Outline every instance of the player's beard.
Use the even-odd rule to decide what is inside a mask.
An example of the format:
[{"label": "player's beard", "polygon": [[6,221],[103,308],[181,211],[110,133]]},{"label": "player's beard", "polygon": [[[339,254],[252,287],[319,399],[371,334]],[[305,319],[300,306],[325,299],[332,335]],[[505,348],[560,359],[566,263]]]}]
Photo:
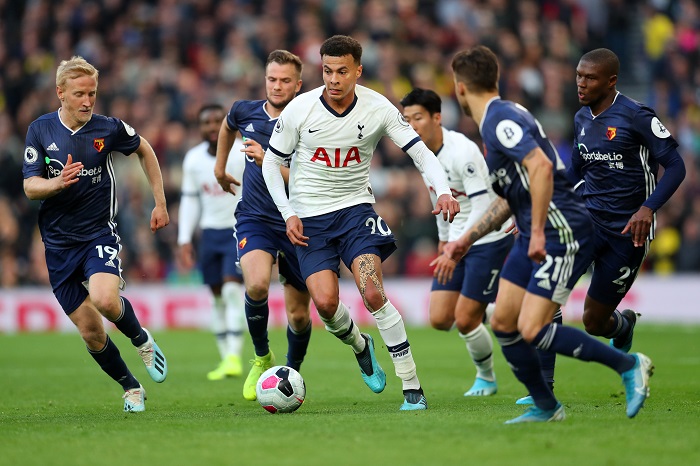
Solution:
[{"label": "player's beard", "polygon": [[462,109],[464,113],[467,117],[472,117],[472,113],[471,109],[468,104],[464,103],[466,104],[461,104]]},{"label": "player's beard", "polygon": [[287,99],[286,99],[280,102],[275,102],[269,98],[267,100],[270,105],[276,109],[281,110],[282,110],[290,103],[293,98],[294,97]]}]

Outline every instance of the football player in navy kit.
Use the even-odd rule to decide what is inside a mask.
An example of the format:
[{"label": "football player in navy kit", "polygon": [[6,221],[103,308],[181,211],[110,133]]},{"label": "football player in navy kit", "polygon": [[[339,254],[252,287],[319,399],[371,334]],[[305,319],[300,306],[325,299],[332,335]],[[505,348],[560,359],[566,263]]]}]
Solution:
[{"label": "football player in navy kit", "polygon": [[[655,212],[668,201],[685,177],[685,167],[675,139],[660,121],[652,109],[620,93],[616,88],[620,66],[618,57],[610,49],[600,48],[584,54],[579,61],[576,72],[578,98],[582,106],[574,118],[575,134],[571,163],[567,174],[591,215],[594,226],[593,272],[584,305],[583,320],[587,333],[611,339],[609,344],[627,353],[631,350],[637,315],[631,308],[619,311],[617,307],[631,288],[645,259],[655,232]],[[542,360],[542,371],[554,372],[554,361]],[[664,166],[664,173],[657,185],[658,166]],[[520,404],[531,403],[531,396],[519,400]]]},{"label": "football player in navy kit", "polygon": [[[590,264],[593,248],[593,226],[589,215],[567,179],[564,165],[539,123],[527,109],[513,102],[501,100],[498,91],[499,67],[495,54],[487,47],[477,46],[454,56],[452,63],[457,98],[465,113],[477,122],[484,143],[486,159],[494,189],[501,197],[492,203],[491,208],[479,221],[456,241],[445,245],[444,254],[456,259],[461,258],[476,240],[498,227],[514,213],[520,234],[503,267],[495,311],[490,323],[505,357],[517,378],[527,387],[535,403],[524,414],[508,421],[512,423],[559,421],[565,418],[563,405],[558,401],[543,377],[536,349],[558,353],[585,361],[595,361],[608,366],[620,374],[626,391],[627,417],[635,417],[648,395],[648,383],[653,367],[650,359],[639,353],[631,355],[604,344],[581,330],[552,322],[553,314],[567,299],[574,285]],[[435,272],[438,277],[443,273],[438,264]]]},{"label": "football player in navy kit", "polygon": [[144,411],[145,390],[130,371],[103,327],[103,316],[113,323],[136,347],[154,381],[163,382],[167,375],[167,365],[164,355],[149,332],[141,326],[128,299],[119,296],[125,281],[121,278],[120,240],[116,227],[117,201],[113,162],[114,153],[137,154],[154,196],[155,205],[150,218],[151,232],[156,231],[168,225],[169,221],[159,164],[151,145],[120,119],[93,114],[98,84],[98,71],[81,56],[60,62],[56,76],[56,92],[62,106],[56,111],[42,116],[30,124],[27,135],[23,169],[25,193],[30,200],[41,200],[38,223],[45,249],[46,261],[53,292],[64,311],[76,326],[90,354],[105,372],[123,387],[124,411],[133,412]]},{"label": "football player in navy kit", "polygon": [[[631,349],[636,315],[631,309],[620,312],[616,308],[631,287],[647,254],[655,230],[655,212],[668,201],[686,176],[684,162],[677,149],[678,143],[660,121],[652,109],[629,98],[615,89],[620,66],[618,58],[612,51],[604,48],[594,50],[582,56],[576,70],[576,81],[579,101],[583,106],[577,113],[574,120],[575,137],[571,163],[568,174],[590,213],[595,227],[594,254],[594,268],[584,307],[583,322],[588,333],[610,339],[612,345],[627,352]],[[664,174],[656,184],[659,165],[664,166]]]},{"label": "football player in navy kit", "polygon": [[299,370],[306,354],[312,331],[309,306],[311,298],[300,272],[294,248],[287,239],[285,224],[270,195],[262,175],[261,164],[278,116],[301,88],[302,63],[299,57],[285,50],[275,50],[269,54],[266,65],[266,100],[240,100],[235,102],[220,127],[215,170],[215,177],[226,192],[235,192],[238,180],[226,171],[226,164],[237,133],[244,138],[243,154],[234,154],[246,158],[241,197],[235,210],[238,253],[246,290],[244,304],[247,323],[254,347],[255,357],[243,387],[243,397],[248,400],[256,400],[256,384],[259,377],[265,370],[275,365],[275,356],[270,349],[267,330],[269,313],[268,298],[272,267],[277,260],[281,281],[284,285],[285,304],[288,321],[287,335],[288,347],[286,365]]}]

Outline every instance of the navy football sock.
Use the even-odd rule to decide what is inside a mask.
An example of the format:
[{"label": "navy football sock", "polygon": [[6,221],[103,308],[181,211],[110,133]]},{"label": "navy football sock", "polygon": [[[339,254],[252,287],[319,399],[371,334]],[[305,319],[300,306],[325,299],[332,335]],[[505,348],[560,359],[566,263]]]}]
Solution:
[{"label": "navy football sock", "polygon": [[107,335],[107,341],[104,347],[99,351],[93,351],[88,348],[88,352],[100,366],[104,372],[108,374],[113,379],[119,383],[125,391],[131,389],[140,387],[139,383],[130,372],[120,354],[118,349]]},{"label": "navy football sock", "polygon": [[121,305],[121,315],[113,322],[118,329],[126,336],[131,339],[133,346],[140,346],[148,340],[148,336],[143,330],[136,316],[132,306],[128,299],[124,297],[120,297]]},{"label": "navy football sock", "polygon": [[635,365],[636,359],[631,355],[626,354],[603,343],[597,339],[578,329],[562,325],[548,324],[538,333],[533,342],[538,348],[547,351],[551,351],[581,360],[598,362],[607,366],[620,373],[627,371]]},{"label": "navy football sock", "polygon": [[312,330],[311,322],[309,322],[308,326],[300,332],[295,332],[289,325],[287,328],[288,354],[287,352],[287,366],[291,367],[299,371],[302,363],[306,354],[310,339]]},{"label": "navy football sock", "polygon": [[[554,377],[556,357],[556,352],[550,351],[546,351],[538,349],[537,352],[540,360],[542,375],[549,386],[553,389],[554,383]],[[561,325],[562,323],[562,313],[560,308],[555,313],[552,322]]]},{"label": "navy football sock", "polygon": [[524,340],[519,332],[499,332],[494,330],[494,334],[497,338],[505,358],[511,367],[514,374],[519,381],[524,384],[535,403],[538,408],[546,410],[554,409],[557,405],[557,401],[549,387],[542,376],[539,358],[535,347],[531,345]]},{"label": "navy football sock", "polygon": [[268,302],[267,298],[259,301],[254,300],[245,292],[245,313],[249,331],[254,347],[256,356],[265,356],[270,352],[267,328],[268,327],[269,311]]},{"label": "navy football sock", "polygon": [[611,339],[613,338],[626,337],[632,328],[628,320],[623,317],[619,310],[615,309],[611,317],[613,321],[613,330],[608,334],[603,337]]}]

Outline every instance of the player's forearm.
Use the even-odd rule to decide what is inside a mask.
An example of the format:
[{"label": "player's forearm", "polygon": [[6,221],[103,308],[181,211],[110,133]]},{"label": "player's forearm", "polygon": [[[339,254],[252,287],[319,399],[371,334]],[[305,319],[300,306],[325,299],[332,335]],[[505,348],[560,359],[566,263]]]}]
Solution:
[{"label": "player's forearm", "polygon": [[229,128],[227,121],[224,119],[220,128],[218,138],[214,173],[217,179],[224,177],[228,160],[229,154],[234,143],[237,132]]},{"label": "player's forearm", "polygon": [[33,200],[42,200],[47,199],[59,193],[63,189],[59,183],[59,177],[48,179],[38,176],[34,176],[29,178],[24,179],[23,184],[24,192],[28,199]]},{"label": "player's forearm", "polygon": [[505,199],[498,197],[490,205],[487,211],[464,233],[460,239],[467,242],[470,247],[477,241],[491,232],[499,228],[511,215],[511,211]]},{"label": "player's forearm", "polygon": [[156,206],[166,206],[166,201],[164,191],[163,179],[157,158],[154,151],[148,142],[141,136],[141,144],[136,152],[138,156],[143,170],[146,176],[153,195]]},{"label": "player's forearm", "polygon": [[262,173],[266,184],[272,198],[285,221],[296,214],[292,208],[287,197],[285,189],[285,182],[280,169],[282,163],[282,159],[268,149],[263,160]]},{"label": "player's forearm", "polygon": [[416,166],[426,177],[435,190],[437,197],[444,194],[452,195],[449,187],[447,177],[440,163],[435,156],[427,147],[424,142],[420,141],[409,148],[407,152],[414,162]]},{"label": "player's forearm", "polygon": [[181,197],[178,216],[178,237],[177,241],[179,245],[191,243],[193,235],[200,218],[201,208],[199,198],[196,196],[184,194]]},{"label": "player's forearm", "polygon": [[[469,230],[473,226],[488,212],[491,206],[488,195],[485,193],[473,197],[470,199],[471,203],[471,210],[465,226],[465,231]],[[496,230],[502,225],[500,224],[493,229]]]},{"label": "player's forearm", "polygon": [[288,185],[289,184],[290,168],[285,166],[281,166],[280,169],[282,176],[286,185]]},{"label": "player's forearm", "polygon": [[551,162],[545,158],[541,158],[537,162],[526,165],[528,172],[530,182],[531,208],[531,231],[534,233],[544,231],[547,219],[549,205],[551,201],[553,192],[553,171]]},{"label": "player's forearm", "polygon": [[686,176],[686,170],[684,162],[679,153],[675,150],[659,161],[664,168],[664,173],[657,185],[654,191],[643,204],[654,212],[666,203],[676,191]]}]

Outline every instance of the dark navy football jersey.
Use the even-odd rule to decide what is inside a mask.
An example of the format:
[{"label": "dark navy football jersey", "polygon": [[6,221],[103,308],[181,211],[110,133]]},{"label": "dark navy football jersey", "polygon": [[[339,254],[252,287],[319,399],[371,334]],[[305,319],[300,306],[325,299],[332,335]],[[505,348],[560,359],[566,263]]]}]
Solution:
[{"label": "dark navy football jersey", "polygon": [[59,177],[66,163],[68,154],[72,155],[73,162],[82,162],[84,168],[80,171],[78,182],[57,194],[42,201],[39,213],[39,228],[46,247],[55,248],[67,248],[79,243],[86,242],[105,234],[116,234],[117,197],[112,155],[114,151],[129,155],[140,146],[140,138],[134,129],[119,119],[96,114],[80,129],[73,131],[62,123],[57,111],[43,116],[32,122],[27,133],[23,169],[24,179],[35,176],[47,178]]},{"label": "dark navy football jersey", "polygon": [[[237,219],[239,214],[255,216],[285,229],[286,225],[266,186],[262,173],[262,168],[256,164],[254,159],[246,156],[246,165],[243,176],[241,199],[238,204],[236,210]],[[242,100],[234,103],[227,116],[227,123],[231,129],[238,130],[243,137],[254,140],[262,146],[263,151],[267,151],[271,135],[277,122],[277,118],[271,118],[264,108],[265,100],[246,101]]]},{"label": "dark navy football jersey", "polygon": [[[588,106],[582,107],[574,117],[575,135],[571,166],[572,179],[584,180],[583,185],[576,191],[581,195],[597,226],[619,236],[633,214],[637,212],[656,187],[659,163],[657,159],[667,154],[679,145],[659,120],[652,109],[618,93],[612,105],[594,118]],[[655,225],[651,225],[650,238],[653,239]]]},{"label": "dark navy football jersey", "polygon": [[506,199],[512,212],[516,217],[517,227],[521,234],[529,238],[531,230],[531,203],[529,176],[521,161],[534,149],[540,147],[553,164],[553,173],[554,187],[545,230],[547,241],[566,242],[570,241],[565,232],[576,232],[578,226],[583,231],[590,227],[590,219],[580,198],[574,193],[571,185],[566,176],[565,167],[555,149],[546,136],[540,124],[527,109],[518,104],[495,97],[487,104],[480,128],[490,175],[490,180],[496,193]]}]

